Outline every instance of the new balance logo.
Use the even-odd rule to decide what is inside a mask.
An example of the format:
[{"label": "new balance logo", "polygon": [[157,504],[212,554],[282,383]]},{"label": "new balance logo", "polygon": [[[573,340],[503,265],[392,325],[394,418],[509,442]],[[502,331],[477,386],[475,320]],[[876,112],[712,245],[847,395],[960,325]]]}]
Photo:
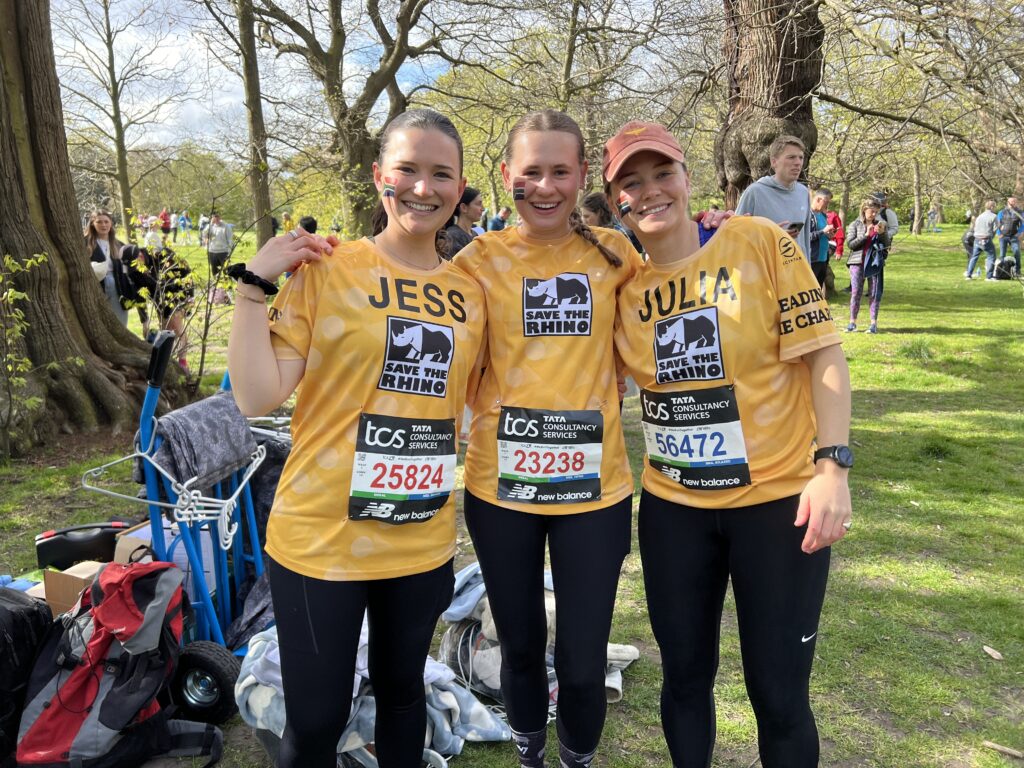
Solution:
[{"label": "new balance logo", "polygon": [[396,509],[396,505],[389,503],[385,503],[371,502],[365,506],[363,511],[375,517],[382,518],[387,518],[391,517],[391,513]]},{"label": "new balance logo", "polygon": [[535,498],[537,490],[536,486],[531,485],[527,485],[516,483],[508,493],[508,498],[512,499],[531,500]]}]

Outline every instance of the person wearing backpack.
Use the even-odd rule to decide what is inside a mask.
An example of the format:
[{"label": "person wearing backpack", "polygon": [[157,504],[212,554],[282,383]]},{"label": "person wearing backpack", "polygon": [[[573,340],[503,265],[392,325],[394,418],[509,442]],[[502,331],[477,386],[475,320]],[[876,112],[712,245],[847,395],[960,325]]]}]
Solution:
[{"label": "person wearing backpack", "polygon": [[1021,274],[1021,251],[1020,242],[1024,225],[1024,214],[1018,206],[1017,197],[1008,197],[1005,208],[997,214],[1000,239],[1000,262],[1006,258],[1008,247],[1012,250],[1016,266],[1016,273]]}]

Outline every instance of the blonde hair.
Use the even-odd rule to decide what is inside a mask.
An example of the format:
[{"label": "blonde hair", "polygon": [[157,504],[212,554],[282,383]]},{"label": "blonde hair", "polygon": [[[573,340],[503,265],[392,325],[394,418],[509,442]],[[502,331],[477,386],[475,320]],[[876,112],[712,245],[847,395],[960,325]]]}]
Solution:
[{"label": "blonde hair", "polygon": [[859,218],[865,222],[864,213],[867,208],[872,208],[879,212],[882,208],[876,199],[868,197],[863,199],[860,206],[860,213]]},{"label": "blonde hair", "polygon": [[807,152],[804,142],[799,137],[792,135],[780,135],[770,144],[769,153],[770,158],[774,160],[782,154],[786,146],[797,146],[806,156]]},{"label": "blonde hair", "polygon": [[[503,151],[503,159],[507,165],[512,161],[513,145],[518,136],[525,133],[554,131],[572,134],[576,138],[578,147],[578,160],[582,168],[585,159],[585,145],[581,129],[574,119],[565,113],[554,109],[546,109],[527,114],[516,122],[510,130]],[[570,229],[596,248],[609,263],[616,267],[622,267],[622,259],[606,246],[602,244],[592,230],[585,224],[579,211],[574,207],[569,219]]]}]

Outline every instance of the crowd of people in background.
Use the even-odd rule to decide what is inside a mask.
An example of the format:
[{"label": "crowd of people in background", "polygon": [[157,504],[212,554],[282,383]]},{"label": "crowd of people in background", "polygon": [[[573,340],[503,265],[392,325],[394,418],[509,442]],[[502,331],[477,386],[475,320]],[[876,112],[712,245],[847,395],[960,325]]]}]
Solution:
[{"label": "crowd of people in background", "polygon": [[[209,272],[209,301],[227,306],[233,300],[228,290],[219,284],[235,243],[234,226],[215,212],[193,218],[189,210],[163,207],[158,214],[134,213],[130,219],[129,245],[118,240],[112,215],[104,210],[91,214],[84,229],[86,244],[98,281],[118,319],[127,326],[129,310],[136,309],[146,339],[155,331],[147,310],[147,299],[156,311],[160,328],[172,329],[181,339],[179,361],[186,370],[186,319],[195,298],[196,284],[188,264],[173,251],[177,244],[206,247]],[[857,217],[845,225],[841,214],[833,209],[833,191],[822,186],[812,192],[797,180],[803,171],[806,150],[798,137],[782,136],[770,148],[772,173],[752,183],[740,198],[735,213],[766,216],[788,232],[806,256],[823,295],[834,287],[828,279],[830,260],[845,261],[851,279],[843,291],[851,293],[846,332],[857,331],[862,298],[869,298],[868,333],[876,334],[884,286],[884,266],[900,223],[884,192],[874,192],[860,203]],[[980,257],[984,253],[985,280],[997,280],[1020,274],[1024,215],[1016,197],[1010,196],[1000,211],[992,199],[976,217],[969,208],[964,214],[969,226],[962,239],[967,265],[964,276],[968,281],[980,275]],[[492,213],[485,208],[481,191],[467,185],[444,232],[446,258],[452,259],[480,235],[518,225],[512,207],[502,206]],[[578,210],[586,226],[614,229],[626,236],[643,259],[647,257],[639,240],[613,210],[605,193],[597,190],[582,197]],[[300,230],[315,235],[319,225],[315,217],[282,211],[272,219],[274,235]],[[938,232],[941,211],[933,202],[926,213],[926,232]],[[337,233],[342,228],[336,215],[330,230]],[[702,229],[702,246],[710,235]]]}]

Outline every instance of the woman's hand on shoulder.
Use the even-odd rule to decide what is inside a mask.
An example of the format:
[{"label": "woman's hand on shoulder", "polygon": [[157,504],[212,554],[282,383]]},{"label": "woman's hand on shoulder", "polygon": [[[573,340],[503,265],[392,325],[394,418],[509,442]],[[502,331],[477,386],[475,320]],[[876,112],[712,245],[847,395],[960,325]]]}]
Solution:
[{"label": "woman's hand on shoulder", "polygon": [[807,525],[807,531],[800,548],[806,553],[810,554],[841,539],[848,532],[843,523],[849,523],[852,516],[852,507],[848,481],[848,470],[840,467],[830,460],[824,458],[816,465],[814,475],[801,494],[794,526]]},{"label": "woman's hand on shoulder", "polygon": [[318,261],[325,255],[331,255],[333,248],[341,242],[332,235],[326,238],[320,235],[308,233],[299,226],[287,233],[267,241],[248,265],[249,270],[264,279],[274,283],[282,273],[296,270],[302,263]]}]

